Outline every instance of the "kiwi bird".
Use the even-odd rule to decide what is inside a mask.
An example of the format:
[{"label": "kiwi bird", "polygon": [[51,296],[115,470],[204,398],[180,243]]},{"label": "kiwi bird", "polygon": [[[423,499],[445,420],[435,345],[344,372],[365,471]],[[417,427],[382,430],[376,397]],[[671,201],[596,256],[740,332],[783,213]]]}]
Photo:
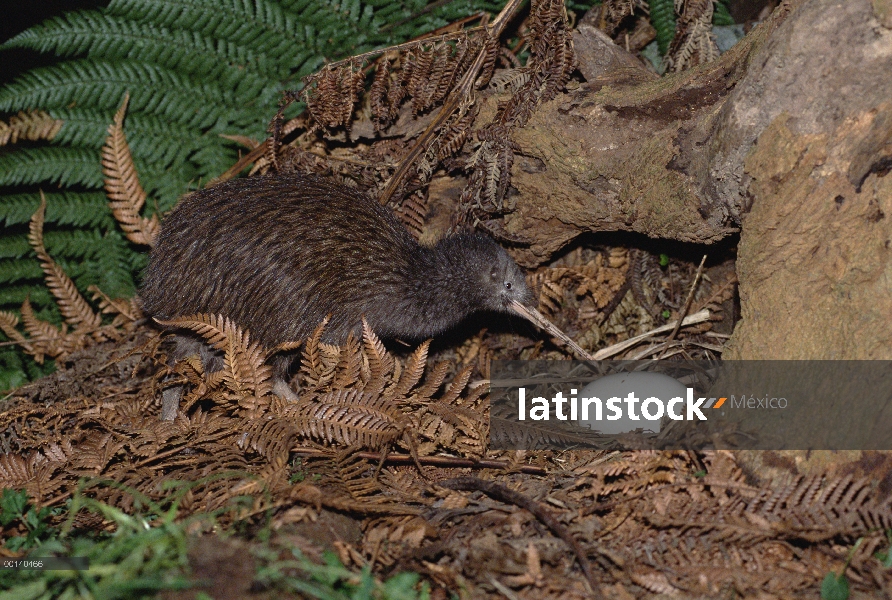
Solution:
[{"label": "kiwi bird", "polygon": [[446,237],[432,245],[419,245],[389,210],[362,192],[326,178],[293,174],[278,174],[232,180],[185,196],[165,219],[145,273],[140,296],[146,314],[161,321],[198,313],[220,314],[231,319],[267,347],[308,337],[325,317],[331,315],[322,339],[339,344],[353,331],[359,333],[363,316],[379,337],[417,340],[434,336],[454,326],[476,311],[520,312],[516,307],[532,307],[533,296],[521,270],[504,249],[483,234],[459,234]]}]

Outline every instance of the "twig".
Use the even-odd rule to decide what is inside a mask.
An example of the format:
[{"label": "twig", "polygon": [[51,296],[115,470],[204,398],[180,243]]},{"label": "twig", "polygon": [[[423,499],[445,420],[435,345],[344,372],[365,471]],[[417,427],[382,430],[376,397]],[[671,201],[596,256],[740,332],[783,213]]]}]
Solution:
[{"label": "twig", "polygon": [[[693,346],[720,353],[725,349],[721,346],[696,341],[686,340],[681,341],[675,340],[661,343],[655,346],[646,349],[631,358],[630,360],[640,360],[644,359],[648,356],[660,352],[664,352],[673,349],[681,350],[688,345]],[[666,358],[666,355],[661,355],[661,359]]]},{"label": "twig", "polygon": [[[602,349],[594,354],[594,360],[600,360],[605,359],[618,353],[628,348],[636,345],[643,340],[658,334],[673,330],[677,326],[679,322],[674,322],[654,329],[624,341]],[[706,308],[694,314],[687,316],[680,322],[682,327],[703,322],[708,320],[710,316],[710,311]]]},{"label": "twig", "polygon": [[668,338],[667,341],[673,340],[677,334],[681,326],[681,322],[687,314],[693,301],[695,291],[703,271],[703,269],[707,255],[704,255],[698,267],[691,285],[684,307],[674,328]]},{"label": "twig", "polygon": [[611,299],[605,307],[600,311],[602,316],[599,321],[599,325],[602,325],[606,323],[612,314],[622,302],[632,285],[631,278],[631,268],[627,272],[625,281],[622,285],[613,295]]},{"label": "twig", "polygon": [[327,69],[332,70],[351,63],[355,64],[373,56],[381,55],[406,49],[441,41],[446,41],[452,39],[458,39],[485,29],[485,26],[477,26],[464,30],[426,37],[422,36],[400,44],[374,50],[348,57],[348,58],[326,64],[318,71],[321,72]]},{"label": "twig", "polygon": [[272,139],[267,139],[252,150],[243,156],[232,166],[216,178],[212,179],[205,187],[209,187],[218,183],[226,181],[232,178],[242,171],[245,167],[259,159],[268,151]]},{"label": "twig", "polygon": [[518,596],[509,588],[500,582],[493,576],[489,574],[488,579],[491,585],[509,600],[520,600]]}]

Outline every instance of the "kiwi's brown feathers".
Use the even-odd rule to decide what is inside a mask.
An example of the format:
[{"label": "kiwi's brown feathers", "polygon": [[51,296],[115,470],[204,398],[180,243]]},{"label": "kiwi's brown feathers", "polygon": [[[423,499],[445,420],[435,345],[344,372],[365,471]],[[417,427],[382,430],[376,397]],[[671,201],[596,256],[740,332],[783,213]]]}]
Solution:
[{"label": "kiwi's brown feathers", "polygon": [[419,339],[439,334],[478,310],[506,311],[512,299],[529,305],[533,298],[520,269],[501,247],[480,233],[449,236],[431,247],[420,246],[388,210],[364,194],[328,179],[292,174],[278,174],[229,181],[185,197],[165,219],[139,294],[147,314],[162,320],[198,313],[220,314],[229,317],[267,347],[308,337],[325,316],[331,315],[324,340],[341,343],[351,331],[359,331],[362,316],[381,337]]}]

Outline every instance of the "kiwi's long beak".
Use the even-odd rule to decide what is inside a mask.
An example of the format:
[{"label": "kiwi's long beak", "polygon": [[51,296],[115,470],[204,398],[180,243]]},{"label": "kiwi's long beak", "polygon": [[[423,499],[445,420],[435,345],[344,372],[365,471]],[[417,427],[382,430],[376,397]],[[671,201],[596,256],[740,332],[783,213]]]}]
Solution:
[{"label": "kiwi's long beak", "polygon": [[509,307],[512,311],[528,320],[561,340],[581,357],[587,360],[594,360],[594,357],[583,349],[573,340],[553,324],[543,315],[538,310],[524,305],[516,300],[512,300]]}]

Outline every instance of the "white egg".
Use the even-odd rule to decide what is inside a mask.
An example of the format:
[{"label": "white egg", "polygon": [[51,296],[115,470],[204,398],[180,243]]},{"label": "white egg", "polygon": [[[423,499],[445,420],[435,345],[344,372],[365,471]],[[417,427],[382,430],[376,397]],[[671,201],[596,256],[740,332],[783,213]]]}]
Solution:
[{"label": "white egg", "polygon": [[[606,434],[614,434],[625,433],[639,428],[656,432],[660,432],[660,419],[651,420],[642,415],[642,410],[653,417],[660,412],[665,415],[665,408],[673,398],[686,398],[687,388],[677,380],[665,374],[650,372],[624,372],[608,375],[590,383],[578,394],[580,406],[580,416],[579,425]],[[599,398],[602,403],[602,420],[597,420],[595,410],[595,404],[589,404],[588,419],[583,420],[582,415],[583,398]],[[608,420],[607,415],[613,416],[607,405],[611,398],[618,398],[620,402],[614,404],[622,409],[622,417],[616,420]],[[633,404],[637,420],[632,419],[629,414],[629,406],[626,399],[631,392],[638,401]],[[683,413],[685,404],[681,403],[674,407],[675,413]],[[651,398],[659,399],[660,403],[647,400]]]}]

